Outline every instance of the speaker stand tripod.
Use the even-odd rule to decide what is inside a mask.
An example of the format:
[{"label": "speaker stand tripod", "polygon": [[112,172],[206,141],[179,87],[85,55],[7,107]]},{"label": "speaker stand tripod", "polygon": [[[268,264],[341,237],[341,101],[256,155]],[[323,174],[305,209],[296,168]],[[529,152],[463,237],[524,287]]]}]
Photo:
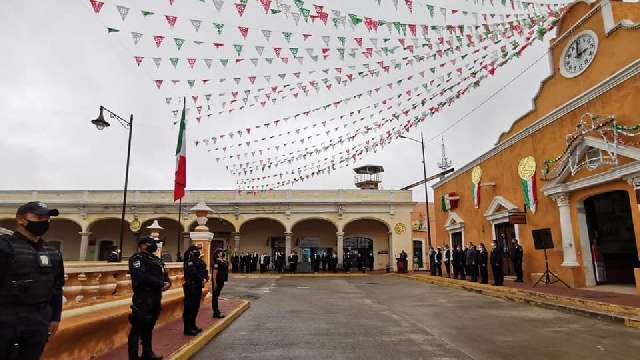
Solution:
[{"label": "speaker stand tripod", "polygon": [[550,285],[559,282],[566,286],[568,288],[570,288],[570,286],[560,279],[558,275],[549,270],[549,266],[548,262],[547,251],[548,250],[544,249],[545,261],[545,271],[536,282],[533,286],[534,287],[535,287],[540,283],[544,281],[545,286],[546,285]]}]

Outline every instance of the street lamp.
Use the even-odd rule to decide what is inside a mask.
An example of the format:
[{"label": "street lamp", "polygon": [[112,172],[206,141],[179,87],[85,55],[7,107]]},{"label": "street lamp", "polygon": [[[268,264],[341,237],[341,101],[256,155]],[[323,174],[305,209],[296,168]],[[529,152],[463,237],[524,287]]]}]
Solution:
[{"label": "street lamp", "polygon": [[126,166],[124,187],[123,196],[123,200],[120,231],[119,247],[120,251],[118,260],[122,261],[122,254],[125,225],[125,219],[127,199],[127,194],[129,174],[130,160],[131,147],[133,123],[133,114],[131,114],[128,121],[101,105],[99,109],[99,115],[95,120],[91,120],[91,123],[95,125],[98,130],[101,131],[110,126],[110,123],[104,119],[103,113],[106,111],[109,115],[111,119],[117,119],[124,128],[129,130],[128,139]]},{"label": "street lamp", "polygon": [[421,144],[422,153],[423,161],[423,179],[425,191],[425,205],[427,228],[427,235],[428,245],[431,249],[432,246],[431,237],[430,216],[429,207],[429,200],[427,180],[426,160],[424,138],[421,131],[421,139],[420,141],[407,136],[401,135],[400,138],[407,139]]}]

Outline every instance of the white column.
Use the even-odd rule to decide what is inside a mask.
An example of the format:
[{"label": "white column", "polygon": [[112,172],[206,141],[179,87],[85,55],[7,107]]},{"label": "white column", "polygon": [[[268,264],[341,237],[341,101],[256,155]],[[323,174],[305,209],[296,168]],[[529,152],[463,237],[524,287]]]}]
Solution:
[{"label": "white column", "polygon": [[342,267],[343,263],[344,249],[344,232],[338,232],[336,233],[337,239],[337,253],[338,267]]},{"label": "white column", "polygon": [[393,245],[393,232],[389,230],[388,235],[388,251],[389,263],[390,267],[393,271],[397,270],[395,262],[394,250]]},{"label": "white column", "polygon": [[91,233],[86,231],[84,232],[78,232],[81,237],[80,249],[79,260],[82,261],[86,261],[87,252],[88,252],[89,237]]},{"label": "white column", "polygon": [[292,249],[292,233],[290,232],[286,232],[284,233],[285,237],[285,248],[286,246],[285,254],[286,252],[285,256],[288,257]]},{"label": "white column", "polygon": [[578,266],[575,244],[573,233],[569,195],[568,193],[562,193],[553,196],[552,198],[556,201],[559,210],[561,233],[563,252],[563,262],[560,266],[567,267],[573,267]]},{"label": "white column", "polygon": [[235,251],[238,251],[240,247],[240,233],[238,232],[234,233],[233,232],[234,246]]}]

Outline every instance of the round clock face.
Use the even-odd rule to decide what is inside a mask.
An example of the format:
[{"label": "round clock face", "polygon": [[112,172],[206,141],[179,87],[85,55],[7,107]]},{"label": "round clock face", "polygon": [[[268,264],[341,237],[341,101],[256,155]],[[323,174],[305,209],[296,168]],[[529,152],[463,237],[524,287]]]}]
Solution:
[{"label": "round clock face", "polygon": [[585,71],[595,58],[598,47],[598,39],[596,34],[592,30],[587,30],[580,33],[572,39],[563,51],[561,56],[560,65],[561,74],[565,77],[570,78],[576,77]]}]

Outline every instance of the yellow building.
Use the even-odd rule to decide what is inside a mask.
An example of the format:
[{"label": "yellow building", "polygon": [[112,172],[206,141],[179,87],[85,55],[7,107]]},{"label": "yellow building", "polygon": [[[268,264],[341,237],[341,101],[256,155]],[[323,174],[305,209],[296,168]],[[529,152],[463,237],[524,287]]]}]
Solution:
[{"label": "yellow building", "polygon": [[548,251],[551,270],[573,287],[595,286],[601,283],[640,283],[638,248],[640,244],[640,217],[637,194],[640,187],[640,76],[640,3],[605,1],[579,1],[570,7],[558,24],[557,35],[551,42],[549,61],[553,70],[551,76],[544,81],[530,111],[515,121],[511,127],[500,136],[496,146],[433,186],[437,198],[451,209],[436,212],[436,233],[440,242],[458,243],[483,242],[487,245],[504,234],[507,240],[518,238],[524,248],[525,281],[536,281],[544,269],[544,252],[534,248],[533,231],[549,229],[556,248]]},{"label": "yellow building", "polygon": [[[160,237],[164,241],[163,254],[169,262],[176,259],[180,241],[180,250],[184,251],[189,242],[189,232],[197,226],[195,216],[189,211],[197,202],[204,201],[212,210],[207,225],[214,234],[211,249],[222,248],[238,252],[254,252],[271,254],[278,250],[288,254],[290,250],[297,250],[303,264],[307,263],[312,252],[324,249],[338,254],[340,264],[344,250],[374,251],[374,269],[385,269],[389,263],[395,267],[395,259],[403,249],[409,253],[412,247],[411,234],[411,214],[414,204],[409,191],[357,190],[311,190],[307,191],[276,191],[253,194],[240,193],[235,191],[188,191],[183,201],[182,218],[178,222],[178,206],[172,202],[172,191],[130,191],[127,209],[127,221],[122,249],[125,259],[135,251],[137,237],[148,232],[147,227],[156,219],[163,228]],[[119,246],[120,233],[121,191],[0,191],[0,228],[13,229],[15,225],[15,212],[18,206],[26,202],[38,200],[60,210],[61,216],[54,219],[45,238],[60,249],[66,261],[88,261],[105,260],[115,246]]]}]

